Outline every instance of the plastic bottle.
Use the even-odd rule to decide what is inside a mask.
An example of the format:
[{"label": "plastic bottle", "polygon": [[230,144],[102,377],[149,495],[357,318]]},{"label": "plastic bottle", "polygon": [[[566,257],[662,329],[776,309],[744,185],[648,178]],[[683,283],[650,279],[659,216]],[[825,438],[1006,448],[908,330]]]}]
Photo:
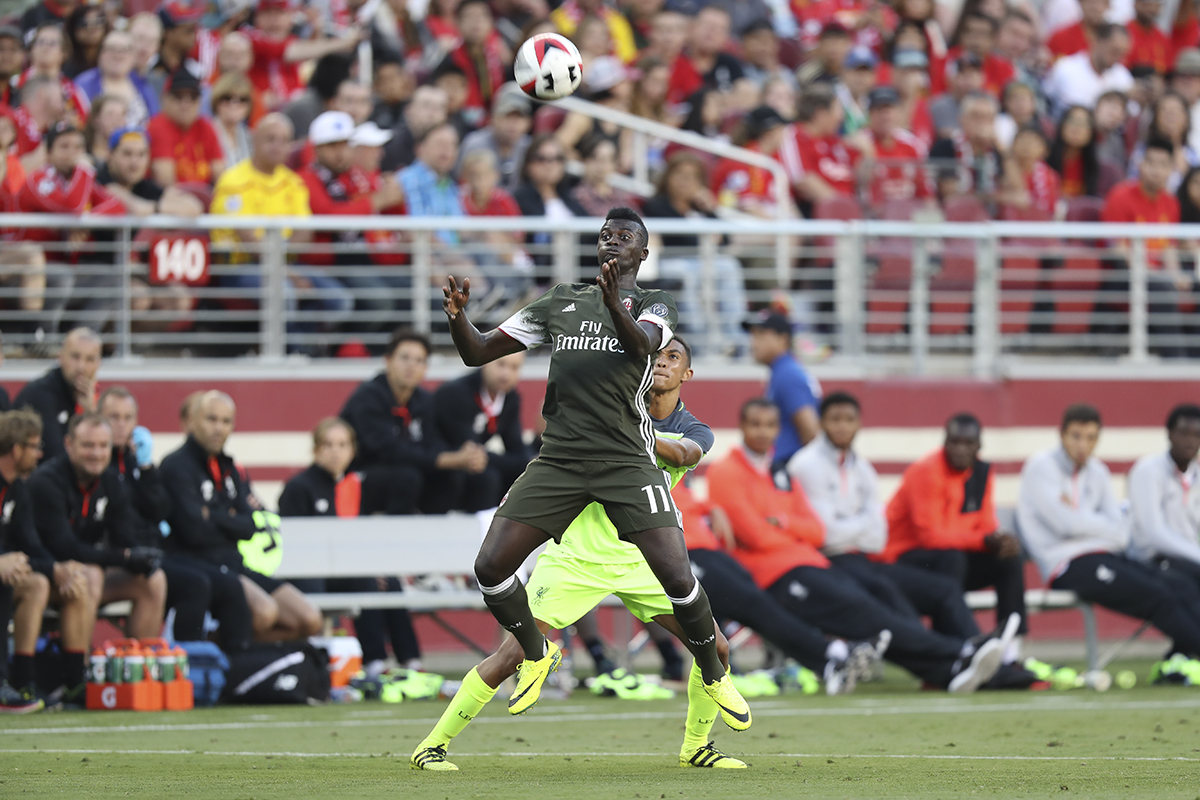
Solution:
[{"label": "plastic bottle", "polygon": [[173,650],[165,649],[158,655],[158,661],[160,676],[160,680],[165,683],[176,681],[177,665],[177,659]]},{"label": "plastic bottle", "polygon": [[106,647],[107,661],[108,683],[117,684],[125,682],[124,673],[124,656],[122,652],[110,645]]},{"label": "plastic bottle", "polygon": [[183,680],[188,680],[190,672],[187,653],[183,648],[176,647],[174,653],[176,660],[176,679]]},{"label": "plastic bottle", "polygon": [[92,683],[101,684],[105,683],[107,678],[107,668],[108,660],[104,650],[96,647],[89,659],[88,682]]},{"label": "plastic bottle", "polygon": [[145,657],[140,647],[135,643],[128,646],[125,658],[125,666],[124,671],[126,683],[135,683],[140,682],[145,679]]}]

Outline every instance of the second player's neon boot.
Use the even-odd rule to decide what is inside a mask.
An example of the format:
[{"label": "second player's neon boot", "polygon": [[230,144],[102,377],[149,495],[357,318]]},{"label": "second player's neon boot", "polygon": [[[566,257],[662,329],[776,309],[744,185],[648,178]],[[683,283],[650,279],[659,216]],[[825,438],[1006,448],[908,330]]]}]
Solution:
[{"label": "second player's neon boot", "polygon": [[557,670],[561,660],[561,649],[553,642],[547,640],[547,652],[541,659],[535,661],[525,660],[519,665],[517,676],[517,686],[509,700],[508,709],[510,714],[515,715],[522,714],[535,704],[539,698],[541,689],[549,673]]},{"label": "second player's neon boot", "polygon": [[741,760],[728,756],[717,749],[714,742],[711,741],[701,747],[693,749],[683,748],[680,755],[680,767],[716,768],[721,769],[747,769],[747,764]]},{"label": "second player's neon boot", "polygon": [[444,745],[427,747],[419,747],[410,760],[411,768],[427,771],[458,771],[458,767],[447,760],[447,751]]}]

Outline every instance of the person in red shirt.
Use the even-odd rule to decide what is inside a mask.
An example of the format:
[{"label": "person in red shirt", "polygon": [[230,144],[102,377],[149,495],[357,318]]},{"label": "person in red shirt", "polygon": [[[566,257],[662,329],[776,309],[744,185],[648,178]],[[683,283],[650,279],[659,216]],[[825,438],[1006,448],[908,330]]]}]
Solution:
[{"label": "person in red shirt", "polygon": [[[769,170],[732,159],[722,159],[713,171],[712,189],[720,205],[757,216],[771,218],[775,217],[778,198],[773,175]],[[768,156],[776,156],[785,134],[786,122],[780,114],[769,106],[760,106],[749,113],[733,136],[731,143]]]},{"label": "person in red shirt", "polygon": [[298,69],[300,62],[317,59],[332,53],[348,53],[355,49],[366,34],[358,27],[353,25],[341,38],[320,40],[304,41],[291,34],[292,22],[296,7],[294,0],[259,0],[256,9],[255,26],[242,29],[251,41],[255,61],[249,73],[250,80],[262,96],[264,104],[268,109],[276,109],[299,94],[305,88]]},{"label": "person in red shirt", "polygon": [[13,110],[17,129],[15,150],[25,171],[30,172],[45,163],[46,149],[43,140],[45,133],[56,124],[65,121],[66,109],[65,103],[56,81],[43,77],[33,77],[26,83],[20,94],[21,104]]},{"label": "person in red shirt", "polygon": [[1106,24],[1106,17],[1109,7],[1109,0],[1079,0],[1082,19],[1078,22],[1060,29],[1050,35],[1045,44],[1056,59],[1090,49],[1094,36],[1094,31],[1100,26]]},{"label": "person in red shirt", "polygon": [[710,501],[728,515],[735,541],[733,557],[749,572],[755,583],[787,611],[830,635],[856,640],[891,640],[884,656],[931,684],[957,692],[971,692],[992,678],[998,669],[1007,642],[992,637],[980,643],[927,630],[918,617],[900,613],[881,603],[848,574],[833,569],[818,549],[826,538],[823,524],[812,510],[799,483],[793,482],[782,464],[773,465],[773,444],[781,428],[778,409],[766,399],[756,397],[743,405],[739,419],[743,445],[710,466],[707,474]]},{"label": "person in red shirt", "polygon": [[899,94],[890,85],[873,89],[868,98],[868,125],[865,131],[866,139],[870,146],[865,153],[872,161],[871,175],[869,192],[872,206],[879,207],[891,200],[928,199],[934,196],[931,178],[924,165],[927,155],[927,149],[922,141],[898,124]]},{"label": "person in red shirt", "polygon": [[1150,66],[1159,74],[1165,76],[1173,67],[1175,59],[1175,49],[1170,38],[1157,27],[1157,20],[1161,12],[1162,0],[1135,0],[1134,5],[1135,17],[1127,23],[1126,27],[1129,33],[1131,46],[1124,62],[1127,67],[1142,66]]},{"label": "person in red shirt", "polygon": [[901,99],[898,111],[898,121],[901,126],[919,139],[928,150],[937,137],[935,125],[930,111],[927,95],[929,60],[925,53],[917,50],[904,49],[895,51],[891,64],[893,83]]},{"label": "person in red shirt", "polygon": [[1062,195],[1066,197],[1097,196],[1100,165],[1097,142],[1096,121],[1092,111],[1084,106],[1073,106],[1065,112],[1059,122],[1055,138],[1046,162],[1060,175]]},{"label": "person in red shirt", "polygon": [[[959,44],[948,51],[945,65],[953,64],[964,52],[977,56],[982,64],[984,79],[984,89],[998,98],[1005,87],[1015,76],[1015,70],[1011,62],[994,52],[994,48],[998,26],[997,21],[980,12],[972,12],[965,15],[960,26]],[[948,78],[944,67],[940,74],[931,75],[933,94],[939,94],[945,90]]]},{"label": "person in red shirt", "polygon": [[[84,158],[84,139],[82,131],[67,123],[60,123],[48,131],[45,137],[47,148],[47,163],[29,174],[15,198],[15,211],[22,213],[125,215],[127,211],[126,206],[96,182],[94,172]],[[20,231],[20,239],[34,241],[61,241],[65,231],[31,228]]]},{"label": "person in red shirt", "polygon": [[1001,194],[1002,206],[1017,209],[1033,209],[1050,219],[1054,218],[1061,193],[1061,181],[1058,173],[1045,162],[1050,149],[1044,133],[1037,127],[1030,126],[1019,129],[1015,136],[1005,164],[1005,189]]},{"label": "person in red shirt", "polygon": [[944,447],[908,467],[887,509],[888,543],[876,559],[888,563],[901,563],[954,577],[964,591],[994,586],[997,594],[997,626],[1007,626],[1013,614],[1018,616],[1021,631],[1025,630],[1024,580],[1020,544],[1014,535],[1000,531],[994,507],[994,482],[990,464],[979,459],[982,424],[971,414],[957,414],[946,423]]},{"label": "person in red shirt", "polygon": [[689,18],[675,10],[663,9],[654,15],[649,36],[649,43],[642,53],[643,57],[654,56],[663,61],[670,70],[667,101],[669,105],[678,107],[704,86],[703,78],[683,52],[688,36]]},{"label": "person in red shirt", "polygon": [[789,128],[779,152],[779,158],[786,170],[797,198],[804,202],[811,203],[839,195],[855,197],[857,184],[855,169],[859,155],[858,151],[846,145],[838,135],[843,116],[841,106],[834,93],[826,87],[812,86],[804,91],[798,105],[798,122]]},{"label": "person in red shirt", "polygon": [[486,0],[464,0],[455,12],[462,43],[447,55],[445,60],[459,67],[465,76],[467,83],[467,95],[461,110],[465,120],[474,129],[486,124],[494,93],[504,84],[506,51],[504,45],[495,37],[492,13]]},{"label": "person in red shirt", "polygon": [[185,68],[181,68],[169,80],[162,98],[163,110],[151,119],[147,129],[151,141],[152,173],[155,181],[164,188],[180,183],[194,182],[213,185],[225,167],[224,152],[212,123],[200,115],[201,84],[198,77]]},{"label": "person in red shirt", "polygon": [[62,94],[66,114],[65,119],[75,125],[81,127],[86,120],[90,106],[87,96],[62,72],[66,57],[63,27],[57,23],[46,23],[36,28],[29,42],[29,66],[16,80],[14,86],[19,90],[33,77],[44,77],[56,82]]}]

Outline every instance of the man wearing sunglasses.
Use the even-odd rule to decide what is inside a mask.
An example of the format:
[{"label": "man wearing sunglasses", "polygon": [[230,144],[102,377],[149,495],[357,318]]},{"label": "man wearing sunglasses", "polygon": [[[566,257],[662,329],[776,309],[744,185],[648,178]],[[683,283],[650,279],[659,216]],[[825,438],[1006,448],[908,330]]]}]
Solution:
[{"label": "man wearing sunglasses", "polygon": [[216,132],[210,121],[200,116],[201,98],[201,85],[197,76],[185,68],[179,68],[167,81],[162,99],[163,111],[152,118],[147,129],[151,145],[152,175],[157,183],[164,188],[180,183],[196,182],[213,185],[225,167],[223,151]]}]

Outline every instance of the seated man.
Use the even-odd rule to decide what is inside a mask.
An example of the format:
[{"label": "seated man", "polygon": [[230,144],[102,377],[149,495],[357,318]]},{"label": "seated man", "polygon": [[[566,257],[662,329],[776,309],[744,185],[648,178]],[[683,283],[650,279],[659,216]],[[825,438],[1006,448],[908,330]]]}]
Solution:
[{"label": "seated man", "polygon": [[431,348],[425,336],[399,328],[392,335],[384,354],[385,371],[358,387],[345,403],[340,415],[353,428],[360,446],[354,466],[372,478],[371,484],[383,491],[368,491],[363,498],[363,513],[410,514],[420,510],[425,513],[443,513],[450,510],[455,498],[454,479],[446,471],[460,470],[470,475],[477,475],[487,470],[488,452],[474,440],[464,441],[457,450],[448,450],[439,435],[432,393],[422,387]]},{"label": "seated man", "polygon": [[[1000,531],[993,504],[993,481],[989,464],[977,458],[981,447],[981,423],[971,414],[958,414],[946,422],[944,447],[910,466],[887,508],[888,544],[877,559],[889,563],[901,563],[951,577],[962,591],[994,586],[997,594],[997,628],[1005,623],[1013,613],[1021,618],[1020,632],[1026,632],[1023,567],[1020,544],[1014,535]],[[1006,654],[1006,662],[1016,661],[1016,652]]]},{"label": "seated man", "polygon": [[58,366],[24,386],[13,402],[13,408],[30,408],[41,418],[43,443],[42,462],[64,453],[64,437],[68,421],[74,414],[94,410],[97,393],[97,374],[101,361],[102,340],[96,332],[87,328],[77,328],[67,334],[58,355]]},{"label": "seated man", "polygon": [[1185,404],[1174,408],[1168,417],[1167,429],[1170,446],[1166,452],[1145,456],[1137,461],[1127,477],[1132,526],[1132,555],[1155,564],[1160,569],[1200,588],[1200,467],[1196,460],[1200,447],[1200,406]]},{"label": "seated man", "polygon": [[[1192,658],[1200,657],[1200,599],[1195,586],[1176,579],[1167,571],[1132,560],[1124,555],[1130,540],[1129,528],[1111,488],[1110,470],[1093,455],[1101,429],[1101,415],[1092,406],[1078,405],[1067,408],[1062,420],[1061,445],[1034,455],[1022,468],[1018,509],[1019,528],[1028,550],[1052,588],[1074,591],[1081,599],[1149,622],[1174,640],[1174,649]],[[1184,520],[1188,512],[1173,451],[1184,416],[1177,410],[1171,414],[1172,450],[1166,457],[1159,455],[1141,459],[1129,476],[1136,536],[1143,536],[1141,525],[1153,515],[1172,514]],[[1192,458],[1200,444],[1200,408],[1191,418]],[[1182,464],[1194,473],[1195,465],[1187,460]],[[1157,500],[1151,493],[1151,483],[1156,483]],[[1177,514],[1168,503],[1181,510]],[[1153,501],[1154,511],[1146,510]]]},{"label": "seated man", "polygon": [[41,544],[34,529],[32,503],[24,481],[35,469],[41,449],[41,422],[31,411],[13,411],[0,414],[0,502],[6,511],[0,517],[0,630],[7,631],[10,618],[13,624],[13,653],[11,674],[8,670],[7,640],[0,652],[0,680],[0,713],[28,713],[44,707],[35,684],[34,664],[36,647],[45,607],[52,602],[60,609],[65,679],[75,701],[82,702],[75,687],[82,687],[96,607],[88,587],[83,565],[73,561],[56,562]]},{"label": "seated man", "polygon": [[28,480],[36,531],[43,544],[58,561],[72,560],[84,563],[91,591],[99,607],[119,600],[132,600],[133,608],[126,625],[126,633],[133,638],[154,638],[161,634],[164,619],[167,582],[161,568],[162,550],[136,544],[128,497],[116,476],[107,471],[112,455],[112,432],[106,420],[94,411],[72,416],[65,439],[66,453],[44,462]]},{"label": "seated man", "polygon": [[956,692],[972,692],[993,677],[1020,618],[1013,616],[1002,637],[982,641],[951,637],[926,629],[919,620],[884,606],[848,576],[830,568],[829,562],[817,549],[826,542],[823,525],[810,508],[800,486],[791,481],[785,470],[772,468],[773,444],[780,430],[779,410],[766,399],[755,398],[743,405],[740,416],[743,445],[710,467],[708,474],[710,500],[729,516],[737,546],[732,554],[753,577],[785,610],[831,635],[853,640],[870,640],[886,629],[892,634],[885,657],[930,684]]},{"label": "seated man", "polygon": [[434,394],[433,403],[441,439],[451,448],[460,448],[468,442],[474,442],[486,449],[487,467],[480,473],[455,472],[458,495],[452,506],[454,510],[472,512],[495,507],[535,455],[534,449],[524,443],[521,421],[521,397],[517,390],[525,354],[521,352],[494,361],[457,379],[445,382]]},{"label": "seated man", "polygon": [[[281,517],[356,517],[361,515],[365,480],[362,473],[348,471],[354,459],[357,446],[353,429],[343,419],[332,417],[321,420],[313,430],[313,464],[287,481],[279,500],[279,512]],[[391,640],[393,653],[400,665],[410,668],[419,669],[420,648],[407,610],[400,608],[363,609],[355,621],[355,632],[362,648],[364,671],[373,678],[384,671],[387,657],[384,632],[386,628]],[[297,581],[297,587],[306,592],[402,592],[401,582],[392,576],[330,579],[314,578]]]},{"label": "seated man", "polygon": [[861,426],[861,412],[857,398],[844,392],[835,392],[822,399],[820,409],[821,434],[790,459],[787,472],[799,482],[812,508],[824,525],[826,536],[822,551],[834,568],[845,571],[884,605],[913,617],[929,616],[934,630],[950,636],[967,639],[980,633],[956,581],[910,565],[872,562],[867,556],[882,551],[887,541],[887,525],[873,466],[853,450],[853,443]]},{"label": "seated man", "polygon": [[[129,517],[134,543],[157,548],[163,548],[165,522],[171,511],[171,500],[152,461],[153,443],[149,430],[138,425],[138,404],[132,394],[121,385],[105,389],[97,403],[97,410],[108,422],[113,435],[112,461],[108,470],[125,489],[130,501]],[[162,568],[167,580],[166,606],[175,610],[173,634],[177,641],[197,641],[206,639],[205,616],[209,611],[220,624],[220,644],[228,652],[246,649],[252,640],[251,614],[239,578],[234,574],[201,560],[173,553],[163,556]]]},{"label": "seated man", "polygon": [[172,533],[166,540],[169,551],[208,562],[224,570],[238,574],[251,611],[255,638],[260,641],[289,641],[314,635],[322,629],[322,615],[292,584],[269,577],[246,567],[238,547],[238,541],[252,538],[257,530],[245,481],[233,460],[223,449],[234,428],[235,405],[231,397],[221,392],[211,391],[204,394],[191,413],[191,430],[184,444],[164,459],[160,467],[162,482],[171,501],[171,509],[167,519]]}]

